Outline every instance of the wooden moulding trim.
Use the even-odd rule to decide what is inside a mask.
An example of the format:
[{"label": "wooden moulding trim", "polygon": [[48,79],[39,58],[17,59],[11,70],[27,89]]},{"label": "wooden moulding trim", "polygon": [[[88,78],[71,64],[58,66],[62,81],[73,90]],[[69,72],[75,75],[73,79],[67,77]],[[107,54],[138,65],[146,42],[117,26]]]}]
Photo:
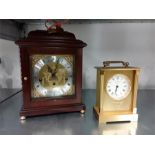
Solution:
[{"label": "wooden moulding trim", "polygon": [[83,110],[87,109],[86,108],[84,104],[79,104],[81,105],[76,105],[61,107],[63,106],[59,107],[61,106],[53,108],[46,107],[48,108],[38,108],[40,107],[36,108],[30,108],[26,109],[22,108],[20,114],[20,116],[32,116],[41,115],[45,115],[59,113],[73,112],[77,112]]}]

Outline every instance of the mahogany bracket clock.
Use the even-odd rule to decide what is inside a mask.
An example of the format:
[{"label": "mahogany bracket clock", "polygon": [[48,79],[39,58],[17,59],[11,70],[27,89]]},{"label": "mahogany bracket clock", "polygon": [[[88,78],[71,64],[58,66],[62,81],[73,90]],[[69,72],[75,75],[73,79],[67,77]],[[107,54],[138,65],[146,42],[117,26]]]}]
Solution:
[{"label": "mahogany bracket clock", "polygon": [[82,102],[81,89],[82,91],[82,49],[87,45],[84,42],[75,38],[74,34],[65,31],[60,27],[56,26],[56,29],[50,31],[42,30],[31,31],[26,38],[16,41],[20,48],[21,68],[22,75],[23,97],[23,105],[20,113],[21,119],[25,119],[26,117],[31,116],[50,114],[65,112],[74,112],[79,111],[84,114],[85,110],[85,106]]},{"label": "mahogany bracket clock", "polygon": [[[137,121],[138,117],[136,105],[137,95],[138,85],[138,81],[140,69],[136,67],[129,67],[129,63],[128,62],[118,61],[107,61],[103,62],[104,67],[96,67],[97,71],[97,86],[96,101],[96,105],[94,106],[94,110],[96,115],[99,120],[99,122],[105,123],[109,122],[122,121]],[[118,65],[111,66],[111,64],[120,64],[118,63],[122,64],[122,66]]]}]

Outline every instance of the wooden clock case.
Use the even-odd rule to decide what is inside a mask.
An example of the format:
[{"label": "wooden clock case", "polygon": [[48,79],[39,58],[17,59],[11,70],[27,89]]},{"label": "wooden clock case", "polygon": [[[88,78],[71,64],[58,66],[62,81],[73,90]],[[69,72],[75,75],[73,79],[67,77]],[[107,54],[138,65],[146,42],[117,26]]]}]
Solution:
[{"label": "wooden clock case", "polygon": [[[65,31],[61,28],[59,27],[55,27],[57,28],[51,31],[40,30],[32,31],[29,33],[27,38],[24,38],[15,42],[17,43],[15,44],[19,45],[20,50],[21,70],[21,75],[23,91],[23,105],[20,113],[21,119],[25,119],[28,116],[51,114],[65,112],[74,112],[79,111],[84,112],[85,110],[85,106],[82,102],[82,49],[87,45],[84,42],[75,38],[74,34]],[[34,54],[60,54],[58,55],[65,54],[70,54],[74,56],[75,58],[74,72],[75,72],[74,76],[75,80],[75,95],[71,97],[64,97],[56,99],[50,98],[39,98],[35,99],[31,98],[31,82],[30,67],[31,69],[30,62],[30,56]]]}]

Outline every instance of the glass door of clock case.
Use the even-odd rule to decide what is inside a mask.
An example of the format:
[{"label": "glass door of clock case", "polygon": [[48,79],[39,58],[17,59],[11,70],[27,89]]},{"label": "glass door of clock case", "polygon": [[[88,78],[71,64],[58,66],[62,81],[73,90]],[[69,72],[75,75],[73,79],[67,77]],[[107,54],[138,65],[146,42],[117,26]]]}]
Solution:
[{"label": "glass door of clock case", "polygon": [[[66,104],[70,105],[75,103],[80,104],[81,102],[81,91],[82,83],[82,77],[81,73],[82,67],[82,54],[81,56],[82,50],[80,49],[67,49],[45,48],[41,48],[43,47],[37,48],[28,48],[27,51],[28,54],[24,54],[28,56],[28,62],[27,67],[28,65],[29,71],[28,80],[24,82],[25,86],[25,87],[28,87],[27,96],[23,97],[27,100],[30,99],[30,101],[28,106],[34,107],[45,106],[64,105]],[[27,83],[29,85],[27,86],[26,85]]]},{"label": "glass door of clock case", "polygon": [[31,70],[31,98],[35,99],[36,98],[54,98],[54,99],[58,98],[74,96],[75,94],[75,83],[74,70],[74,66],[75,60],[74,55],[70,54],[34,54],[30,56]]}]

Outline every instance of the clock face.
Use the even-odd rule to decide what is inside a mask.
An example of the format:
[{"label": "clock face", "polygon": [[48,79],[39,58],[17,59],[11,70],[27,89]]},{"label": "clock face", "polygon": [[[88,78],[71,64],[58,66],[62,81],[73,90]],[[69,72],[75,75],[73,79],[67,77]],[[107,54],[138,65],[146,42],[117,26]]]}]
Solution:
[{"label": "clock face", "polygon": [[53,98],[57,97],[70,96],[75,94],[74,75],[74,70],[73,72],[74,66],[74,59],[73,55],[32,55],[31,58],[32,69],[31,70],[31,79],[32,79],[31,83],[32,87],[31,94],[32,98],[43,97],[53,97]]},{"label": "clock face", "polygon": [[106,91],[109,96],[115,100],[122,100],[127,97],[131,90],[131,83],[129,79],[126,75],[120,74],[116,74],[112,76],[108,81],[106,87]]}]

